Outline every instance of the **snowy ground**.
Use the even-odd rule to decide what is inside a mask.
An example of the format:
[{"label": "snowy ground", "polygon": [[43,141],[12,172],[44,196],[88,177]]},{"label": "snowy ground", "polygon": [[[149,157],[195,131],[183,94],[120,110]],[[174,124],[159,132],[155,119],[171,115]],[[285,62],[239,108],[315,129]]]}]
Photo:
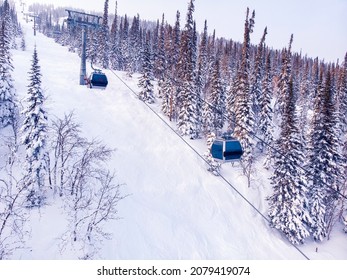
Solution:
[{"label": "snowy ground", "polygon": [[[90,139],[97,138],[116,150],[108,168],[117,172],[118,181],[125,184],[121,190],[123,195],[130,194],[127,198],[121,201],[118,207],[120,219],[109,224],[108,229],[113,235],[111,240],[106,241],[98,257],[102,259],[294,259],[305,259],[296,249],[277,232],[269,227],[264,219],[258,214],[233,190],[220,177],[216,177],[206,171],[206,163],[193,151],[119,81],[110,71],[106,71],[110,85],[105,91],[91,90],[83,86],[79,86],[79,74],[80,60],[78,56],[39,33],[34,37],[32,33],[32,25],[23,24],[26,35],[27,50],[23,52],[19,50],[13,51],[15,85],[20,99],[25,97],[34,45],[36,44],[43,78],[43,87],[48,98],[47,109],[51,118],[55,116],[62,118],[64,113],[75,112],[76,121],[81,123],[84,135]],[[13,259],[77,259],[78,252],[59,252],[60,237],[66,229],[66,223],[62,214],[63,209],[55,204],[41,209],[40,213],[33,211],[30,222],[32,228],[31,237],[27,243],[28,249],[15,253]],[[270,191],[267,180],[268,174],[260,169],[254,176],[251,188],[247,188],[246,181],[236,166],[223,165],[222,172],[229,181],[263,213],[266,214],[267,205],[264,198]],[[299,247],[310,259],[347,259],[347,237],[337,230],[333,233],[330,241],[319,244],[312,242]],[[206,148],[203,140],[188,141],[203,155]],[[117,72],[133,89],[137,90],[137,80],[126,78],[124,73]]]}]

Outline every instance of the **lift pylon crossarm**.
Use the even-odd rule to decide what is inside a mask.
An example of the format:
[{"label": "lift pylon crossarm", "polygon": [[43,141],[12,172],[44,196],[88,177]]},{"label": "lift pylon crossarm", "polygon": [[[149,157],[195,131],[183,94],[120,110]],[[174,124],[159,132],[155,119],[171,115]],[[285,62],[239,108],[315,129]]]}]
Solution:
[{"label": "lift pylon crossarm", "polygon": [[66,10],[68,13],[68,17],[66,20],[69,26],[70,25],[81,25],[90,27],[97,28],[100,26],[100,21],[102,17],[100,16],[95,15],[77,11],[66,9]]}]

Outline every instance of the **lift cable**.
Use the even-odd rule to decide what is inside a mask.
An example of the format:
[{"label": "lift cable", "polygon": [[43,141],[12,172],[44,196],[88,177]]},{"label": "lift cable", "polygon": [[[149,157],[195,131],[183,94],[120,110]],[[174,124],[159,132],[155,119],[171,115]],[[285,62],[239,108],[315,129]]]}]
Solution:
[{"label": "lift cable", "polygon": [[[146,102],[139,99],[140,100],[146,105],[146,107],[150,109],[165,125],[179,137],[182,141],[202,159],[205,163],[211,167],[213,166],[181,135],[172,127],[167,123],[165,119],[161,116],[147,103]],[[248,205],[252,208],[269,224],[270,224],[270,220],[250,201],[239,191],[218,171],[216,171],[216,172],[225,183],[229,185],[229,187],[233,189]],[[111,69],[109,69],[113,75],[117,77],[137,98],[138,94],[118,75]],[[290,242],[290,243],[305,259],[310,260],[308,256],[303,252],[302,252],[298,246]],[[287,239],[283,232],[276,228],[275,228],[280,234],[282,236]]]}]

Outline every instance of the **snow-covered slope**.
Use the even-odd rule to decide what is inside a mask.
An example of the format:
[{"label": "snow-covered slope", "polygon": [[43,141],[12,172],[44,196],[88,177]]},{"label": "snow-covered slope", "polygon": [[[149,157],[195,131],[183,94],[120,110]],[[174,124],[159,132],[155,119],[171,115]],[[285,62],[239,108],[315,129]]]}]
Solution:
[{"label": "snow-covered slope", "polygon": [[[105,91],[93,90],[78,85],[80,61],[78,56],[39,33],[34,37],[30,25],[22,24],[26,34],[27,51],[13,51],[15,85],[19,96],[22,100],[26,94],[27,78],[34,46],[36,43],[42,74],[42,83],[47,98],[47,110],[52,119],[54,116],[63,117],[64,113],[75,112],[76,122],[81,123],[84,135],[90,139],[97,138],[116,150],[108,168],[116,171],[118,181],[125,184],[121,189],[123,195],[129,195],[119,203],[118,207],[120,219],[107,225],[108,231],[112,232],[112,239],[105,241],[98,257],[102,259],[304,259],[302,255],[277,232],[269,227],[265,220],[258,214],[226,183],[206,170],[206,163],[137,98],[131,92],[112,72],[106,71],[110,85]],[[32,212],[30,223],[32,228],[31,237],[27,243],[28,249],[15,253],[14,259],[73,259],[78,257],[78,252],[59,252],[60,237],[66,229],[61,207],[55,204],[41,209],[40,213]],[[247,188],[245,181],[237,166],[225,165],[222,172],[235,187],[255,204],[262,212],[266,214],[266,202],[260,198],[268,193],[266,174],[256,174],[251,188]],[[314,249],[319,246],[314,243],[299,247],[309,258],[328,259],[347,259],[347,239],[338,236],[326,244],[319,245],[320,249],[317,254]],[[137,78],[126,78],[124,73],[117,72],[133,89],[137,90]],[[206,148],[202,139],[191,142],[202,154]]]}]

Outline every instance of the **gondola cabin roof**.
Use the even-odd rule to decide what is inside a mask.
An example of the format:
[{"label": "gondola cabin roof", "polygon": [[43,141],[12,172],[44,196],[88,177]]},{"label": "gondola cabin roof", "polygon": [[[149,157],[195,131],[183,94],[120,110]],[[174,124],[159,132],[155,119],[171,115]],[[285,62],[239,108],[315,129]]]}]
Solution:
[{"label": "gondola cabin roof", "polygon": [[237,161],[240,160],[243,153],[243,151],[242,147],[240,143],[237,139],[231,138],[227,138],[229,139],[215,139],[213,143],[210,150],[211,154],[214,159],[219,160],[225,162]]}]

